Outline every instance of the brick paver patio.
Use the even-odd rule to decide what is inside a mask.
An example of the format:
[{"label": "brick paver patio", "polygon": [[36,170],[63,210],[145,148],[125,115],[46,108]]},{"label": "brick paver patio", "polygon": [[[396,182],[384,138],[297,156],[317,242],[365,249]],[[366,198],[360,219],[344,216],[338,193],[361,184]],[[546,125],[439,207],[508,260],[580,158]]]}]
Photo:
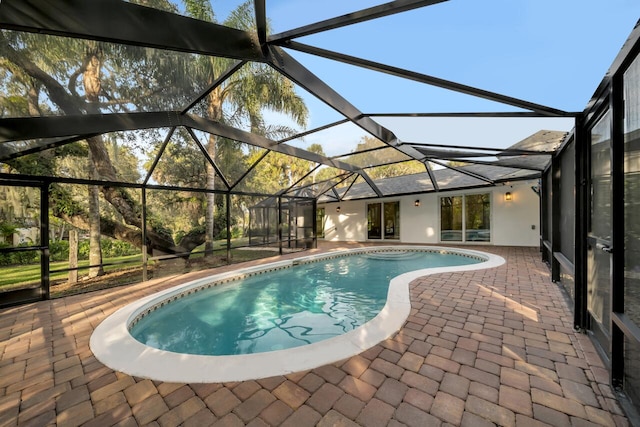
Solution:
[{"label": "brick paver patio", "polygon": [[121,426],[147,425],[164,426],[340,426],[555,426],[628,426],[608,381],[608,375],[588,338],[572,330],[572,315],[557,284],[553,284],[536,248],[484,247],[478,249],[502,255],[508,263],[495,269],[442,274],[416,279],[411,285],[412,313],[402,329],[391,339],[342,362],[291,375],[236,383],[210,384],[174,384],[133,377],[111,370],[96,360],[88,346],[93,329],[108,315],[126,304],[170,285],[204,275],[199,273],[0,310],[0,425]]}]

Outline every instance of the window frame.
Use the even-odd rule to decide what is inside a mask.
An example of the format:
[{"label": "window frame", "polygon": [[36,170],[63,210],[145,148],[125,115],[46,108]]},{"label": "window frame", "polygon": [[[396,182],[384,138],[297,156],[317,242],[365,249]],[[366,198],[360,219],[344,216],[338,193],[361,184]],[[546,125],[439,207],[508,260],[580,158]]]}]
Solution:
[{"label": "window frame", "polygon": [[[489,191],[490,192],[478,192],[438,196],[438,228],[439,226],[438,241],[441,243],[454,243],[491,244],[493,240],[493,192]],[[467,218],[467,196],[482,196],[486,194],[489,206],[488,207],[489,216],[488,221],[489,226],[488,231],[489,236],[487,240],[472,240],[468,239],[467,226],[467,222],[470,218]],[[461,198],[461,219],[460,240],[443,240],[443,222],[442,203],[443,199],[452,199],[455,198]],[[444,230],[447,231],[459,231],[457,230]]]},{"label": "window frame", "polygon": [[[367,222],[366,227],[367,231],[366,240],[377,241],[382,241],[386,240],[393,241],[400,241],[400,214],[401,204],[399,200],[391,200],[389,201],[380,201],[372,203],[366,203],[366,216]],[[373,206],[377,204],[380,214],[380,237],[370,237],[371,226],[369,213],[370,211],[370,206]],[[392,227],[394,237],[389,237],[388,228],[386,224],[387,222],[385,215],[385,207],[392,204],[396,205],[395,219],[394,217]]]}]

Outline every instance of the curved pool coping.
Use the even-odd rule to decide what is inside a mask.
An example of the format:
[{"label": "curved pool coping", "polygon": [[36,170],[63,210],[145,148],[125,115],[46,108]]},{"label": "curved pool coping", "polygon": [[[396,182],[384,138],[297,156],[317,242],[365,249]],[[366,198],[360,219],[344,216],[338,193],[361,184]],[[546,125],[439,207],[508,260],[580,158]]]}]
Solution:
[{"label": "curved pool coping", "polygon": [[[465,249],[428,246],[375,246],[329,252],[261,265],[231,272],[217,274],[179,285],[143,298],[118,310],[104,320],[94,331],[90,339],[90,347],[96,358],[108,367],[132,376],[167,382],[190,383],[230,382],[259,379],[307,370],[342,360],[358,354],[389,338],[403,326],[411,311],[409,283],[419,277],[446,272],[468,271],[491,268],[504,264],[505,260],[501,257],[493,254]],[[216,356],[183,354],[152,348],[138,341],[129,334],[128,325],[150,307],[173,296],[181,295],[214,281],[219,281],[261,271],[288,267],[301,262],[319,260],[354,253],[386,250],[421,250],[454,252],[485,258],[483,262],[468,265],[422,269],[405,273],[391,279],[386,304],[374,318],[363,325],[342,335],[318,342],[294,348],[251,354]]]}]

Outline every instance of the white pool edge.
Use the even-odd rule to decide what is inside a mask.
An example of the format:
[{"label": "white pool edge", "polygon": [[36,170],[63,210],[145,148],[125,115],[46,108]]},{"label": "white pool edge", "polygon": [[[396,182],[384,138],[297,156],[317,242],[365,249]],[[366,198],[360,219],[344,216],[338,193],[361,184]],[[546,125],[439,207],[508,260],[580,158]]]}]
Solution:
[{"label": "white pool edge", "polygon": [[188,289],[196,288],[210,282],[238,275],[238,271],[218,274],[179,285],[143,298],[120,309],[105,319],[94,331],[90,339],[90,348],[100,362],[113,369],[133,376],[166,382],[191,383],[231,382],[258,379],[304,371],[352,357],[368,349],[390,337],[402,328],[411,311],[409,283],[417,278],[433,274],[493,268],[504,264],[505,260],[501,257],[493,254],[465,249],[427,246],[374,246],[376,247],[351,249],[324,253],[242,269],[241,272],[251,272],[291,265],[296,261],[320,259],[355,252],[390,250],[440,250],[479,256],[488,260],[480,263],[458,266],[430,268],[408,272],[393,278],[390,282],[386,304],[377,316],[363,325],[343,335],[300,347],[253,354],[225,356],[212,356],[181,354],[157,349],[144,345],[131,336],[126,325],[149,306],[172,295],[184,293]]}]

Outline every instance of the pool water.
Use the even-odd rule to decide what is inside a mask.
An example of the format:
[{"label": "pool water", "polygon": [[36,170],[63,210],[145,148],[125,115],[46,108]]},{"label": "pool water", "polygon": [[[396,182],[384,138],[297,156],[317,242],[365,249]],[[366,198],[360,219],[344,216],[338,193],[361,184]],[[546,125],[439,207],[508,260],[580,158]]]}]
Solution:
[{"label": "pool water", "polygon": [[406,272],[433,267],[452,266],[480,263],[482,259],[450,253],[419,251],[384,251],[323,259],[261,274],[204,289],[174,301],[140,319],[130,330],[131,335],[142,343],[161,350],[198,355],[234,355],[265,352],[301,346],[341,335],[362,325],[375,317],[385,305],[390,279]]}]

